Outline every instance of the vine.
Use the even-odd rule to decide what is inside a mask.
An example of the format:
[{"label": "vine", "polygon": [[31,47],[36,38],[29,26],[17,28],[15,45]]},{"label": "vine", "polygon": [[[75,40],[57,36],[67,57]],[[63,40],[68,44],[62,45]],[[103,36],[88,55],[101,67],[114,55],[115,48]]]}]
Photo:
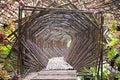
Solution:
[{"label": "vine", "polygon": [[[8,36],[15,30],[15,26],[12,20],[8,20],[8,22],[3,24],[0,28],[0,78],[1,78],[0,80],[2,80],[2,79],[5,80],[11,79],[15,76],[13,75],[16,75],[16,68],[15,55],[12,51],[11,48],[12,50],[12,45],[15,40],[14,34],[13,37],[12,35],[9,39]],[[13,79],[16,80],[18,79]],[[12,39],[10,38],[12,37]]]}]

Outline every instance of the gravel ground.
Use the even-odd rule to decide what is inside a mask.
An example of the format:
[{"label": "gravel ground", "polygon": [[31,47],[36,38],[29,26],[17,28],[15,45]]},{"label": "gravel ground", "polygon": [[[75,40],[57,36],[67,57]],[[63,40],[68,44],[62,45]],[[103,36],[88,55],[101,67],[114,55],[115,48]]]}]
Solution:
[{"label": "gravel ground", "polygon": [[[67,63],[64,59],[64,57],[55,57],[50,59],[49,59],[48,63],[45,69],[46,70],[66,70],[73,69],[73,67]],[[40,73],[38,72],[34,72],[30,73],[23,79],[21,80],[31,80],[32,79]]]}]

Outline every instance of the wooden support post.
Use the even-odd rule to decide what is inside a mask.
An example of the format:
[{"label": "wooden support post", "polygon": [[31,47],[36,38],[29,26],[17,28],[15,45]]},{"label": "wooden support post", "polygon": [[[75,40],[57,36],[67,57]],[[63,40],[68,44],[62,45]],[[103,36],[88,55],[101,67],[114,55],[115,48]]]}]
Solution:
[{"label": "wooden support post", "polygon": [[21,30],[22,16],[22,10],[20,5],[19,8],[19,16],[18,29],[18,39],[19,37],[18,42],[18,47],[19,51],[17,59],[17,62],[18,66],[17,64],[18,68],[17,74],[23,75],[22,74],[23,69],[22,71],[23,67],[22,66],[22,48],[20,40],[21,36]]}]

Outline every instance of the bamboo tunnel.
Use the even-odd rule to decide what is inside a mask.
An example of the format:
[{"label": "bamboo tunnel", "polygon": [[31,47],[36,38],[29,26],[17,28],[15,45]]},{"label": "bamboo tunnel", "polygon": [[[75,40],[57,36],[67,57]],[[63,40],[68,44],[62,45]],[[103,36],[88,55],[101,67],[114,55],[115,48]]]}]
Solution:
[{"label": "bamboo tunnel", "polygon": [[[39,71],[43,69],[47,66],[48,60],[54,57],[64,57],[65,61],[67,61],[73,68],[79,72],[84,68],[82,67],[89,67],[95,65],[96,65],[97,58],[99,57],[100,51],[100,46],[99,44],[101,32],[100,34],[100,28],[96,15],[99,15],[90,13],[74,11],[75,12],[70,13],[70,11],[66,12],[62,10],[44,10],[37,13],[36,13],[25,19],[26,22],[22,21],[21,26],[21,30],[22,36],[20,39],[21,42],[23,46],[24,52],[23,54],[22,52],[23,58],[23,64],[24,62],[23,69],[25,70],[29,70],[30,72],[35,71]],[[30,66],[30,68],[27,67]]]}]

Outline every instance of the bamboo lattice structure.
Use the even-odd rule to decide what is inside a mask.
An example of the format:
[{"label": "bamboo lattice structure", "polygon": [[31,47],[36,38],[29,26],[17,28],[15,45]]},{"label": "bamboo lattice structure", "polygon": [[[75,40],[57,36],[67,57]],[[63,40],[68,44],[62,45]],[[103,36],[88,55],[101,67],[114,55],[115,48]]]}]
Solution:
[{"label": "bamboo lattice structure", "polygon": [[[9,20],[10,19],[16,22],[17,19],[18,21],[18,9],[19,5],[26,6],[42,7],[49,8],[65,8],[70,9],[85,10],[95,9],[96,10],[101,10],[101,9],[108,13],[109,13],[113,14],[116,19],[118,22],[119,23],[120,18],[119,14],[120,16],[120,9],[119,11],[120,7],[120,0],[0,0],[0,18],[1,16],[0,20],[1,20],[0,22],[2,23],[6,23],[8,19]],[[28,15],[31,15],[31,12],[27,11],[29,12],[25,11],[24,13],[23,11],[24,17]],[[32,14],[34,12],[33,10]]]},{"label": "bamboo lattice structure", "polygon": [[[73,10],[65,9],[53,8],[49,8],[33,7],[25,6],[19,9],[22,9],[20,10],[28,10],[33,11],[34,9],[34,14],[29,17],[27,17],[23,19],[20,18],[19,32],[19,45],[22,45],[19,47],[19,51],[21,51],[18,59],[22,61],[20,65],[21,70],[24,70],[22,71],[23,73],[25,69],[30,71],[28,72],[39,71],[43,69],[47,66],[48,60],[54,57],[64,57],[65,61],[66,61],[78,72],[82,71],[83,68],[92,66],[97,65],[100,55],[101,49],[100,45],[101,39],[102,38],[101,35],[102,35],[101,30],[101,24],[100,20],[101,18],[100,14],[94,14],[91,12],[86,11],[82,10]],[[69,41],[71,41],[71,45],[68,47],[67,45]]]},{"label": "bamboo lattice structure", "polygon": [[[12,0],[0,0],[0,22],[1,24],[6,23],[10,19],[14,21],[15,23],[18,22],[18,13],[19,15],[18,9],[19,5],[22,6],[22,10],[23,10],[21,19],[22,21],[23,22],[19,22],[21,27],[22,28],[18,29],[10,35],[8,37],[15,35],[21,47],[16,47],[17,42],[13,48],[14,52],[19,53],[19,50],[19,49],[23,50],[20,52],[21,53],[23,57],[20,57],[21,64],[23,64],[22,69],[23,67],[23,72],[24,70],[37,71],[43,69],[46,65],[49,59],[53,57],[58,57],[64,56],[65,60],[71,65],[79,72],[84,68],[82,67],[89,67],[95,65],[96,65],[97,61],[100,56],[100,44],[101,36],[101,32],[100,23],[101,25],[100,18],[101,20],[100,15],[96,14],[93,14],[93,12],[98,11],[104,11],[105,13],[109,13],[113,14],[119,25],[120,15],[120,0],[22,0],[18,1]],[[71,44],[69,48],[66,46],[69,41],[71,41]],[[19,36],[15,33],[19,30],[20,34]],[[32,7],[27,7],[30,6]]]}]

